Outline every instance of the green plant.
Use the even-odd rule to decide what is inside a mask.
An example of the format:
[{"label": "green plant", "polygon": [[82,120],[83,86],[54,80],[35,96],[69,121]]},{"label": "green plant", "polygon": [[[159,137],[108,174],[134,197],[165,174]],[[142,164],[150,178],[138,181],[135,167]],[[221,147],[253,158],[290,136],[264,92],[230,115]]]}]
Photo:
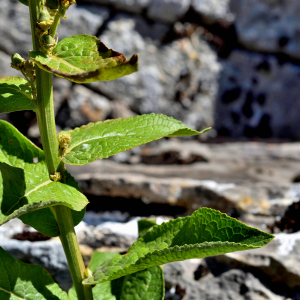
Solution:
[{"label": "green plant", "polygon": [[198,132],[189,128],[179,121],[167,116],[151,114],[90,124],[71,130],[56,134],[53,107],[52,74],[79,83],[85,83],[102,80],[113,80],[138,70],[138,56],[134,55],[128,60],[120,53],[108,48],[95,37],[84,35],[71,36],[58,43],[56,37],[57,26],[74,0],[18,0],[29,7],[33,45],[33,51],[29,52],[30,60],[26,60],[17,54],[12,55],[12,67],[20,71],[24,77],[6,77],[0,79],[0,112],[10,112],[20,110],[34,110],[36,113],[44,151],[35,146],[11,125],[4,121],[0,121],[0,194],[1,198],[0,217],[0,225],[14,218],[18,218],[42,233],[51,237],[59,236],[67,258],[74,285],[68,296],[55,284],[48,273],[40,267],[19,262],[0,248],[0,299],[77,299],[81,300],[120,299],[126,300],[137,299],[161,300],[164,295],[163,275],[159,266],[169,262],[193,258],[200,258],[240,250],[255,249],[263,246],[273,239],[272,235],[247,226],[234,219],[214,210],[205,208],[200,209],[191,216],[170,221],[159,226],[152,219],[139,222],[140,239],[131,246],[126,255],[95,253],[88,268],[84,266],[74,228],[83,218],[88,201],[80,191],[74,179],[65,169],[64,164],[81,166],[163,137],[175,137],[196,135],[206,131]]}]

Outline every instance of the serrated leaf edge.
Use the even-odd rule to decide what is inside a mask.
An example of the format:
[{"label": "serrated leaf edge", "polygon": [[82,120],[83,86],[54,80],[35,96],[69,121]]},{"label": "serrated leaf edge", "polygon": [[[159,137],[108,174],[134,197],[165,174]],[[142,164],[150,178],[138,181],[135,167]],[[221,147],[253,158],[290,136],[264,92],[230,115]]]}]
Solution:
[{"label": "serrated leaf edge", "polygon": [[[86,125],[81,126],[71,130],[66,131],[62,131],[58,134],[64,133],[68,133],[71,134],[71,139],[72,137],[72,133],[76,133],[82,130],[88,129],[95,126],[102,124],[106,124],[113,123],[116,121],[121,121],[131,119],[138,119],[146,115],[139,115],[137,116],[132,116],[127,118],[123,118],[111,119],[103,121],[96,122],[94,123],[92,122]],[[197,131],[189,128],[188,126],[184,125],[181,121],[177,120],[172,117],[167,116],[163,114],[159,114],[151,113],[152,114],[147,114],[147,116],[162,116],[170,118],[177,122],[178,124],[182,124],[183,126],[176,130],[167,134],[168,135],[163,135],[157,138],[152,140],[153,141],[158,140],[164,137],[167,137],[183,129],[187,129],[192,132],[193,132],[193,135],[196,135],[204,133],[212,128],[210,127],[205,129],[201,131]],[[97,138],[93,138],[82,141],[80,141],[80,143],[73,145],[70,147],[66,148],[61,157],[64,163],[68,164],[69,165],[78,165],[76,164],[72,164],[68,161],[70,160],[65,159],[66,155],[71,152],[73,148],[74,148],[85,142],[93,140],[100,139],[98,136]],[[125,152],[133,148],[135,148],[135,146],[131,147],[129,147],[122,151],[117,153]],[[103,156],[103,158],[107,158],[111,156],[112,155],[106,155],[108,156]],[[144,142],[146,143],[139,144],[142,145],[146,144],[149,142]],[[72,142],[72,138],[70,143],[71,144]]]},{"label": "serrated leaf edge", "polygon": [[[225,241],[227,242],[207,242],[199,243],[191,245],[186,244],[181,246],[165,247],[164,249],[156,250],[152,251],[140,256],[135,262],[122,269],[123,271],[132,266],[137,264],[140,259],[145,259],[149,255],[158,254],[168,250],[173,252],[177,247],[177,251],[180,252],[184,249],[191,248],[197,249],[207,245],[211,246],[216,245],[224,245],[240,246],[249,249],[239,250],[236,251],[242,251],[246,250],[255,249],[262,247],[261,245],[255,246],[256,243],[250,244],[246,244],[231,242]],[[210,211],[218,211],[221,215],[234,220],[234,221],[239,223],[251,229],[270,235],[270,239],[266,237],[264,240],[266,244],[276,237],[265,232],[253,227],[247,225],[238,220],[227,215],[219,211],[208,208],[201,208],[199,209]],[[191,218],[193,215],[182,218],[181,217],[173,219],[168,222],[153,226],[151,231],[149,231],[142,237],[131,246],[128,251],[126,255],[134,252],[130,252],[131,248],[140,240],[144,240],[148,234],[154,234],[155,228],[163,226],[168,226],[168,224],[175,222],[179,219],[180,220],[187,218]],[[105,279],[98,283],[104,282],[109,280],[113,280],[119,278],[119,277],[113,278],[113,275],[121,271],[117,270],[109,275],[104,277]],[[92,280],[93,276],[82,281],[84,285],[92,285],[96,282],[88,282]],[[135,272],[151,267],[156,266],[155,264],[130,273],[121,275],[120,277],[134,273]],[[125,256],[119,256],[121,260]],[[173,259],[168,262],[174,261]],[[186,258],[181,259],[185,260]],[[160,265],[160,263],[156,264]]]}]

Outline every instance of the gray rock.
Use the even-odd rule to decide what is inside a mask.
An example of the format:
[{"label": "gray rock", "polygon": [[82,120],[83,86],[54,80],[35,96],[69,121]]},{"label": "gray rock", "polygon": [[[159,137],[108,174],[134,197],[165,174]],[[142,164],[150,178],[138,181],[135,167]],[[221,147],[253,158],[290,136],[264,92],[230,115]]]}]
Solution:
[{"label": "gray rock", "polygon": [[300,261],[298,257],[291,255],[278,255],[263,248],[261,251],[257,251],[235,252],[224,255],[206,258],[205,260],[208,266],[213,273],[221,273],[229,270],[230,269],[241,269],[246,272],[249,272],[253,274],[266,284],[273,287],[278,292],[285,289],[286,287],[291,291],[300,286],[300,273],[299,271]]},{"label": "gray rock", "polygon": [[111,0],[112,4],[113,2],[115,6],[116,7],[123,10],[131,12],[138,13],[142,12],[142,10],[148,7],[149,3],[151,3],[151,0]]},{"label": "gray rock", "polygon": [[216,55],[204,40],[196,33],[189,38],[185,38],[165,45],[160,45],[157,40],[150,39],[142,35],[147,30],[141,30],[147,23],[139,18],[122,14],[118,14],[108,25],[108,29],[104,31],[100,39],[110,47],[118,50],[128,56],[136,52],[140,55],[139,72],[135,73],[112,82],[101,82],[92,84],[93,88],[113,99],[117,100],[134,111],[140,113],[148,113],[153,112],[166,114],[181,120],[196,129],[202,129],[206,126],[211,126],[213,121],[213,109],[218,87],[218,75],[220,68]]},{"label": "gray rock", "polygon": [[222,20],[231,23],[234,19],[234,15],[231,13],[230,8],[230,0],[192,0],[192,6],[194,10],[202,16],[203,20],[209,23],[211,23]]},{"label": "gray rock", "polygon": [[86,245],[94,249],[104,247],[116,247],[124,249],[128,249],[136,240],[136,239],[128,235],[120,235],[109,230],[101,229],[101,230],[92,226],[88,226],[81,224],[80,228],[76,230],[77,235],[79,243]]},{"label": "gray rock", "polygon": [[[24,58],[28,58],[28,51],[32,49],[31,33],[30,28],[30,20],[28,7],[15,0],[12,1],[0,0],[0,39],[6,43],[1,43],[0,50],[10,54],[16,52],[20,53]],[[67,20],[62,20],[58,30],[59,36],[59,40],[74,34],[86,34],[95,35],[98,29],[109,16],[109,9],[92,5],[79,5],[75,4],[69,8]]]},{"label": "gray rock", "polygon": [[[74,128],[83,125],[85,125],[90,122],[94,122],[101,121],[105,120],[111,111],[110,104],[109,100],[103,96],[99,95],[95,93],[83,86],[79,85],[75,85],[69,98],[67,105],[69,109],[69,117],[64,123],[64,127]],[[60,117],[59,112],[57,117]]]},{"label": "gray rock", "polygon": [[292,57],[299,59],[300,36],[299,35],[300,25],[298,21],[298,17],[300,13],[300,3],[296,0],[287,1],[269,0],[254,0],[246,1],[232,0],[232,12],[237,15],[235,23],[239,41],[248,48],[250,49],[268,52],[277,52],[284,53]]},{"label": "gray rock", "polygon": [[155,20],[158,20],[163,22],[174,23],[182,17],[188,10],[190,6],[191,0],[152,0],[151,4],[149,5],[147,14],[149,18],[151,18]]},{"label": "gray rock", "polygon": [[11,68],[10,63],[11,65],[11,60],[10,56],[1,51],[0,52],[0,65],[1,77],[10,76],[19,76],[23,77],[23,75],[15,69]]},{"label": "gray rock", "polygon": [[61,24],[58,28],[58,32],[59,40],[74,35],[83,34],[96,35],[97,31],[109,17],[110,12],[108,8],[104,7],[100,7],[96,5],[83,5],[73,4],[68,10],[66,15],[68,19],[64,20],[61,20]]},{"label": "gray rock", "polygon": [[223,69],[220,78],[220,85],[216,108],[216,129],[225,134],[229,134],[233,137],[254,136],[265,138],[271,137],[276,138],[289,138],[300,139],[300,132],[298,124],[299,96],[300,88],[299,90],[298,79],[300,75],[300,70],[299,66],[289,63],[282,64],[276,57],[271,55],[251,53],[246,51],[234,50],[228,59],[222,63]]},{"label": "gray rock", "polygon": [[26,58],[28,58],[28,52],[32,47],[31,35],[30,26],[30,20],[28,7],[15,0],[12,1],[0,0],[0,40],[6,42],[1,42],[0,50],[4,51],[8,54],[12,54],[17,52]]},{"label": "gray rock", "polygon": [[[272,203],[268,201],[268,191],[271,189],[265,184],[244,185],[226,184],[221,184],[214,181],[189,179],[182,177],[177,178],[173,177],[157,178],[140,174],[128,173],[119,174],[107,173],[103,174],[83,173],[74,176],[78,182],[84,193],[100,196],[115,197],[120,197],[132,199],[147,199],[147,202],[174,205],[184,207],[191,213],[200,207],[209,207],[225,212],[235,209],[240,212],[245,212],[257,214],[272,214]],[[172,172],[180,174],[180,167],[176,171],[173,167]],[[279,187],[278,190],[282,189],[286,189],[286,187]],[[283,209],[287,206],[283,205]]]},{"label": "gray rock", "polygon": [[217,276],[213,276],[205,264],[201,263],[202,269],[202,275],[199,280],[196,280],[195,275],[199,268],[199,261],[198,265],[187,261],[182,262],[177,262],[168,264],[164,266],[164,273],[167,291],[165,299],[172,300],[196,300],[200,299],[207,300],[215,299],[220,300],[230,300],[234,299],[243,300],[256,300],[260,299],[277,300],[285,299],[285,298],[277,295],[268,289],[254,276],[250,273],[239,270],[229,270]]}]

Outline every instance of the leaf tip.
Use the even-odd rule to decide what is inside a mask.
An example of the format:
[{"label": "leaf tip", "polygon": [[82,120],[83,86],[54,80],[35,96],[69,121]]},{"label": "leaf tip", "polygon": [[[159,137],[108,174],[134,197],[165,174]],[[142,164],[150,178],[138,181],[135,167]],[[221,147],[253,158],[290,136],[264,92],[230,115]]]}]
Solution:
[{"label": "leaf tip", "polygon": [[129,60],[129,64],[132,65],[136,64],[138,61],[138,59],[139,55],[137,54],[136,54],[132,55],[132,56]]}]

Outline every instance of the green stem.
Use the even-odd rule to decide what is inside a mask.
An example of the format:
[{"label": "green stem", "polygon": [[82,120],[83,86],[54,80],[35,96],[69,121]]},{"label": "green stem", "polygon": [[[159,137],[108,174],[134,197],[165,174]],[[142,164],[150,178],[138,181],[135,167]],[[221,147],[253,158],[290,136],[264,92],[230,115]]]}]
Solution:
[{"label": "green stem", "polygon": [[74,226],[72,217],[70,209],[64,206],[56,206],[54,207],[58,224],[60,224],[60,239],[62,243],[66,256],[70,270],[75,289],[76,289],[77,297],[80,300],[92,300],[93,298],[92,294],[92,290],[90,286],[83,286],[82,281],[85,276],[85,267],[82,258],[77,239],[76,234],[74,230]]},{"label": "green stem", "polygon": [[[46,72],[40,69],[36,65],[37,106],[36,113],[42,141],[45,158],[48,167],[49,175],[54,175],[56,171],[64,172],[64,167],[59,156],[59,150],[56,132],[53,102],[52,74]],[[55,215],[60,231],[60,237],[67,259],[73,281],[79,300],[91,300],[93,299],[91,287],[84,287],[82,282],[85,278],[85,268],[74,229],[73,220],[70,209],[64,206],[55,206],[51,208]],[[39,41],[35,33],[35,26],[37,21],[37,17],[42,8],[42,0],[30,0],[29,4],[33,45],[34,51],[40,51]]]},{"label": "green stem", "polygon": [[49,28],[49,33],[54,39],[55,37],[55,33],[56,35],[57,28],[59,24],[60,18],[62,17],[61,14],[61,9],[60,6],[54,18],[53,23],[50,29]]}]

